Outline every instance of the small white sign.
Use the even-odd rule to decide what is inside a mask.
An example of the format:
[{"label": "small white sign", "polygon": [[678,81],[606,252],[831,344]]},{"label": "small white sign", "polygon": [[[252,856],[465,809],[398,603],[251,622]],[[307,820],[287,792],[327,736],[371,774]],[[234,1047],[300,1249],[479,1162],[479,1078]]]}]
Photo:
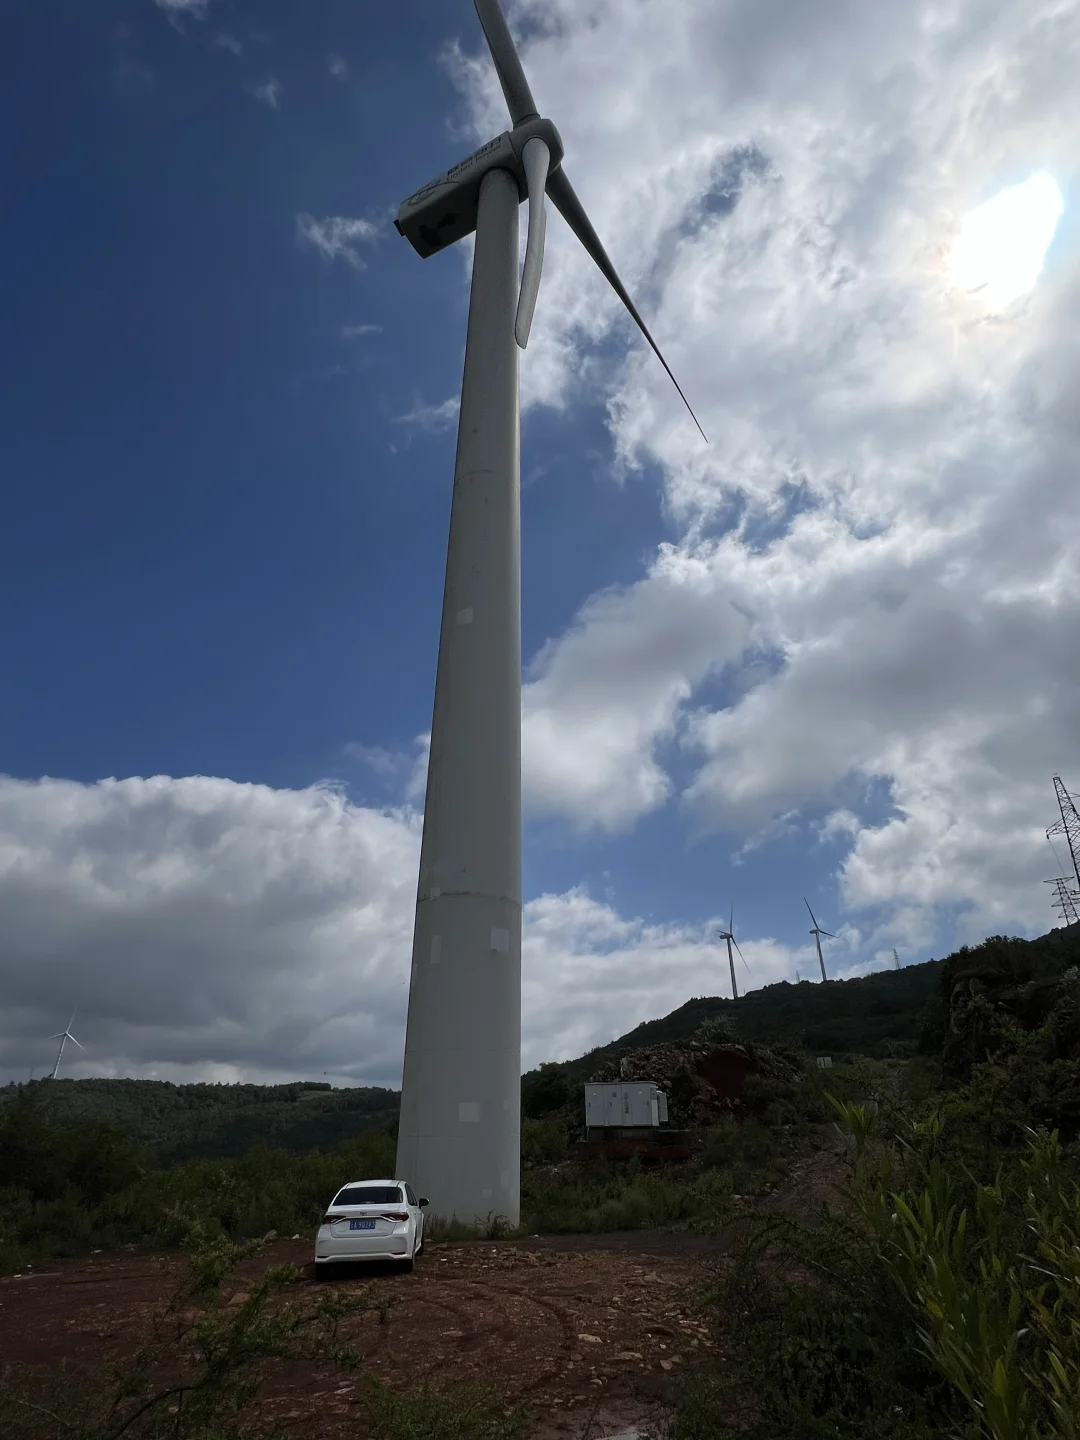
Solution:
[{"label": "small white sign", "polygon": [[478,1123],[480,1119],[480,1102],[459,1102],[459,1122],[464,1123]]},{"label": "small white sign", "polygon": [[473,611],[472,607],[467,607],[458,611],[456,615],[456,621],[457,625],[466,625],[472,623],[473,619]]}]

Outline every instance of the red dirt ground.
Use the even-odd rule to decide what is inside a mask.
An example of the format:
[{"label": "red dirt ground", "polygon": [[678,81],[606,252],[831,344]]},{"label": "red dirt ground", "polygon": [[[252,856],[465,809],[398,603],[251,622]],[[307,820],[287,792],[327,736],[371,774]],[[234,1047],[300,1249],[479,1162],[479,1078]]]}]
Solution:
[{"label": "red dirt ground", "polygon": [[[642,1423],[659,1410],[667,1386],[714,1346],[708,1332],[691,1311],[686,1292],[708,1257],[720,1254],[725,1245],[714,1238],[637,1233],[430,1246],[411,1275],[370,1271],[317,1282],[311,1274],[311,1240],[275,1241],[238,1271],[233,1289],[241,1294],[263,1267],[289,1262],[306,1268],[304,1282],[289,1298],[307,1304],[326,1288],[368,1292],[376,1304],[386,1300],[385,1324],[371,1311],[346,1320],[342,1335],[363,1353],[368,1370],[397,1388],[481,1382],[495,1385],[509,1402],[528,1401],[537,1418],[535,1440],[568,1440],[582,1434],[591,1411],[590,1440]],[[185,1273],[178,1257],[122,1252],[44,1266],[42,1272],[0,1279],[0,1354],[7,1363],[52,1366],[60,1361],[97,1368],[111,1354],[129,1350]],[[357,1440],[358,1378],[335,1367],[273,1363],[256,1402],[263,1417],[284,1421],[297,1440]]]}]

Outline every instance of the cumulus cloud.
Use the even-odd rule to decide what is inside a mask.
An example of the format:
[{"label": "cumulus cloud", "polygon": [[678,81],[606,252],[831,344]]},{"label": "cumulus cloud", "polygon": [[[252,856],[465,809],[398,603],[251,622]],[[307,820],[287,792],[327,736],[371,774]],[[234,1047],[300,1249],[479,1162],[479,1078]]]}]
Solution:
[{"label": "cumulus cloud", "polygon": [[523,795],[531,812],[563,814],[582,827],[614,832],[628,828],[638,817],[664,803],[672,787],[657,758],[657,748],[673,735],[680,707],[707,673],[742,652],[746,623],[724,598],[718,575],[671,548],[662,550],[649,575],[637,584],[597,594],[582,608],[569,632],[547,644],[533,661],[523,692]]},{"label": "cumulus cloud", "polygon": [[332,77],[340,81],[345,81],[348,77],[348,69],[346,61],[339,55],[331,53],[328,57],[327,63],[329,71]]},{"label": "cumulus cloud", "polygon": [[87,1050],[71,1062],[76,1073],[131,1073],[178,1079],[214,1078],[224,1066],[253,1078],[331,1072],[340,1078],[390,1084],[399,1076],[420,833],[415,812],[356,808],[332,788],[285,791],[205,777],[177,779],[161,776],[82,784],[59,780],[0,780],[0,963],[4,985],[3,1058],[9,1077],[20,1078],[52,1048],[43,1041],[79,1007],[78,1037]]},{"label": "cumulus cloud", "polygon": [[[839,876],[846,904],[922,945],[959,911],[962,939],[997,928],[1044,928],[1049,918],[1041,878],[1055,767],[1080,784],[1080,490],[1077,486],[1080,270],[1074,207],[1078,184],[1080,11],[1045,0],[800,5],[784,0],[748,7],[730,0],[661,7],[640,0],[523,0],[511,11],[538,103],[561,127],[568,174],[713,441],[702,446],[669,381],[565,226],[551,221],[541,302],[522,372],[525,402],[566,407],[583,394],[606,395],[617,462],[659,466],[667,512],[681,534],[661,558],[696,575],[692,598],[655,582],[655,563],[619,596],[596,596],[538,658],[525,697],[526,777],[534,804],[620,829],[673,794],[672,755],[697,767],[680,798],[687,826],[729,833],[741,848],[824,823],[851,843]],[[1033,290],[1004,306],[955,288],[950,257],[967,213],[1039,171],[1054,176],[1067,208]],[[505,125],[504,104],[488,57],[472,45],[447,57],[467,99],[472,138],[485,138]],[[634,611],[633,634],[664,625],[661,664],[648,646],[608,644],[609,614]],[[892,810],[884,820],[851,793],[884,785]],[[701,687],[722,669],[723,701]]]},{"label": "cumulus cloud", "polygon": [[376,223],[361,218],[336,216],[317,219],[306,212],[296,216],[297,236],[299,242],[316,250],[328,260],[342,259],[354,268],[359,269],[365,267],[357,246],[361,243],[372,240],[379,232]]},{"label": "cumulus cloud", "polygon": [[[421,825],[416,809],[359,807],[331,786],[289,791],[213,778],[156,776],[84,784],[52,778],[33,782],[0,777],[0,979],[6,999],[0,1019],[0,1080],[21,1079],[53,1062],[53,1035],[77,1008],[76,1034],[85,1049],[64,1054],[66,1074],[131,1075],[174,1080],[276,1080],[329,1076],[339,1083],[399,1084]],[[579,1053],[698,994],[724,990],[714,922],[700,927],[647,925],[575,890],[541,896],[524,907],[524,1063]],[[740,937],[755,986],[792,974],[811,952]],[[364,756],[379,766],[386,753],[368,750]]]}]

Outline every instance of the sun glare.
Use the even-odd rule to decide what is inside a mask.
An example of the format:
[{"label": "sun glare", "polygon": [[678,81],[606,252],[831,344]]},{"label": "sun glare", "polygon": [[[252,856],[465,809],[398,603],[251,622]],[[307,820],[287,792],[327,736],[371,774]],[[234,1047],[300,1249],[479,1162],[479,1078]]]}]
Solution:
[{"label": "sun glare", "polygon": [[974,297],[989,311],[1000,311],[1034,287],[1065,205],[1059,187],[1050,175],[1040,171],[1022,183],[1003,190],[965,216],[949,257],[948,272],[951,286]]}]

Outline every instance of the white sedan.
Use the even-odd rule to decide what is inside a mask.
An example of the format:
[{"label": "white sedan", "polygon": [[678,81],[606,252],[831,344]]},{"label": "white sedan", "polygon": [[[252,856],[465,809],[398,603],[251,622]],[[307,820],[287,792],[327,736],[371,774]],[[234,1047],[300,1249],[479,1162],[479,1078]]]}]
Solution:
[{"label": "white sedan", "polygon": [[405,1272],[412,1272],[415,1258],[423,1250],[426,1198],[417,1199],[410,1185],[402,1180],[352,1181],[341,1188],[329,1206],[317,1233],[315,1255],[316,1276],[334,1263],[363,1261],[396,1261]]}]

